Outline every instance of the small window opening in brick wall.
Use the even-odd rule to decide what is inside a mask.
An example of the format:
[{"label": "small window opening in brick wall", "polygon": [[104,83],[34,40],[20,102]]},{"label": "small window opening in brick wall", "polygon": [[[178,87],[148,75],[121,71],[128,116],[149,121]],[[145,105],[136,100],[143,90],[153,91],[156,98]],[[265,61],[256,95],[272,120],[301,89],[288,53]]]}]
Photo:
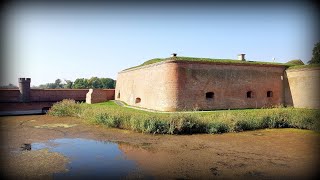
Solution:
[{"label": "small window opening in brick wall", "polygon": [[273,92],[271,91],[267,91],[267,97],[273,97]]},{"label": "small window opening in brick wall", "polygon": [[207,92],[206,95],[206,99],[213,99],[214,97],[214,93],[212,92]]},{"label": "small window opening in brick wall", "polygon": [[141,98],[136,98],[135,103],[140,103],[141,102]]},{"label": "small window opening in brick wall", "polygon": [[247,98],[253,98],[253,92],[252,91],[248,91],[247,94]]},{"label": "small window opening in brick wall", "polygon": [[120,92],[119,90],[117,97],[118,98],[120,98]]}]

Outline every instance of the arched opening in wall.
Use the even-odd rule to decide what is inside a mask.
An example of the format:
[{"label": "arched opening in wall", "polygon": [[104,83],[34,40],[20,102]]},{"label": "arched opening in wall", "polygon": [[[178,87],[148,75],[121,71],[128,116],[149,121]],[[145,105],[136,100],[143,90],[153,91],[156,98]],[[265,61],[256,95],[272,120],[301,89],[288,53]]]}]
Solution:
[{"label": "arched opening in wall", "polygon": [[214,92],[207,92],[206,95],[206,99],[209,100],[214,98]]},{"label": "arched opening in wall", "polygon": [[136,98],[135,102],[136,104],[141,102],[141,98]]},{"label": "arched opening in wall", "polygon": [[117,97],[118,98],[120,98],[120,92],[119,90]]},{"label": "arched opening in wall", "polygon": [[248,91],[247,94],[247,98],[253,98],[253,92],[252,91]]},{"label": "arched opening in wall", "polygon": [[267,97],[273,97],[273,92],[271,91],[267,91]]}]

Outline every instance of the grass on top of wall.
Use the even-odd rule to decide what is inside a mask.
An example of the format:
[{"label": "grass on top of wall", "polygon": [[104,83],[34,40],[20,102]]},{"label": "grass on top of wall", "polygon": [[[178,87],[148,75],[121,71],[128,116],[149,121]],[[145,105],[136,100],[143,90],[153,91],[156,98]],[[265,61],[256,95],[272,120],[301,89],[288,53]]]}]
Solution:
[{"label": "grass on top of wall", "polygon": [[203,62],[222,63],[236,63],[249,64],[268,65],[280,65],[288,67],[293,66],[292,64],[288,64],[272,62],[253,61],[249,60],[245,61],[236,60],[232,59],[220,59],[206,58],[190,57],[176,56],[178,57],[162,58],[156,58],[149,60],[148,60],[141,64],[137,66],[131,67],[124,70],[123,71],[139,67],[143,66],[160,62],[168,60],[188,61]]},{"label": "grass on top of wall", "polygon": [[49,112],[50,115],[59,116],[68,116],[77,117],[94,124],[101,124],[107,127],[126,129],[146,133],[171,134],[182,134],[205,133],[213,134],[218,133],[235,132],[268,128],[291,128],[308,129],[320,132],[320,110],[285,108],[261,109],[231,110],[204,112],[198,112],[196,111],[188,113],[161,113],[147,112],[130,108],[119,106],[113,102],[109,101],[104,103],[92,104],[77,103],[72,100],[64,100],[53,105]]},{"label": "grass on top of wall", "polygon": [[290,66],[288,69],[292,70],[290,69],[295,69],[310,68],[319,68],[320,66],[320,64],[311,64],[307,65],[298,65]]}]

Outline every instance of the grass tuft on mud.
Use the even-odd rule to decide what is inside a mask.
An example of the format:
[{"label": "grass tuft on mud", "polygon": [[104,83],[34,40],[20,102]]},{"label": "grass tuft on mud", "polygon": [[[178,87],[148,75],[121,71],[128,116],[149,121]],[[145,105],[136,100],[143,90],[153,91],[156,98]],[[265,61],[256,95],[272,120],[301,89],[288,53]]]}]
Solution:
[{"label": "grass tuft on mud", "polygon": [[213,134],[231,132],[235,132],[268,128],[295,128],[312,130],[320,132],[320,110],[285,108],[281,107],[269,109],[257,109],[235,110],[216,111],[206,112],[198,112],[196,111],[188,113],[160,113],[148,112],[119,106],[111,101],[102,103],[94,104],[77,103],[73,100],[64,100],[54,104],[49,111],[49,115],[58,116],[67,116],[80,118],[94,124],[101,124],[107,127],[132,130],[138,132],[160,134],[183,134],[206,133]]}]

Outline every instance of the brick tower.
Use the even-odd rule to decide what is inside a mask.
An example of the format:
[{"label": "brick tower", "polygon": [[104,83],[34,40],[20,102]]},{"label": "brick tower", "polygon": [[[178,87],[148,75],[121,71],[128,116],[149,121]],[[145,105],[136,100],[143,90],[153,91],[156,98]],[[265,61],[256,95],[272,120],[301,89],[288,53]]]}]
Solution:
[{"label": "brick tower", "polygon": [[20,101],[23,102],[29,102],[30,100],[30,86],[31,78],[19,78],[19,83],[20,97]]}]

